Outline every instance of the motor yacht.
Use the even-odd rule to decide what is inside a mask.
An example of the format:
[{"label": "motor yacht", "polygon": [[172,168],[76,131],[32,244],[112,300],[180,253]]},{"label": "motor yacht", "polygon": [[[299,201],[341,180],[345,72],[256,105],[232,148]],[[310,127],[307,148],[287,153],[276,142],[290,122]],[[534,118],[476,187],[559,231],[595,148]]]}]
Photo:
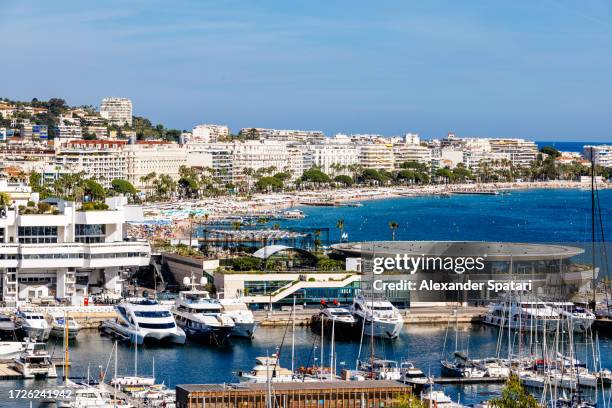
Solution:
[{"label": "motor yacht", "polygon": [[223,343],[230,335],[235,328],[235,324],[232,318],[228,315],[222,312],[222,306],[217,299],[212,299],[207,291],[197,289],[195,283],[187,277],[185,281],[192,286],[191,290],[181,291],[172,310],[177,323],[184,331],[189,338],[219,344]]},{"label": "motor yacht", "polygon": [[513,330],[519,330],[528,331],[532,330],[537,331],[548,330],[553,331],[557,329],[560,317],[556,311],[544,302],[538,301],[518,301],[514,300],[503,300],[499,302],[491,304],[483,320],[485,324],[506,328],[509,327]]},{"label": "motor yacht", "polygon": [[0,341],[0,359],[11,359],[17,357],[21,352],[25,350],[25,343],[20,341]]},{"label": "motor yacht", "polygon": [[22,374],[22,377],[28,379],[38,377],[56,378],[57,376],[56,367],[49,353],[47,352],[45,343],[41,343],[32,341],[25,342],[25,348],[14,361],[15,361],[14,366],[15,370]]},{"label": "motor yacht", "polygon": [[50,324],[51,328],[50,335],[57,338],[64,338],[67,333],[68,340],[75,340],[80,331],[81,327],[78,323],[74,318],[70,316],[66,316],[62,313],[50,313],[48,320]]},{"label": "motor yacht", "polygon": [[167,341],[179,344],[184,344],[186,337],[185,332],[178,326],[172,314],[168,308],[159,304],[156,300],[147,298],[128,298],[115,307],[118,316],[116,320],[108,320],[102,323],[101,329],[110,334],[130,341],[133,343],[141,344],[147,339],[162,341]]},{"label": "motor yacht", "polygon": [[570,328],[577,333],[585,333],[591,326],[596,319],[595,315],[584,308],[576,305],[571,302],[550,302],[546,304],[551,307],[554,311],[558,313],[561,318],[561,330],[567,330]]},{"label": "motor yacht", "polygon": [[335,338],[347,337],[362,331],[357,329],[357,321],[349,309],[342,307],[336,302],[331,305],[323,303],[319,312],[313,315],[311,319],[311,327],[316,333],[320,333],[322,329],[325,334],[331,334],[333,328]]},{"label": "motor yacht", "polygon": [[398,337],[403,325],[403,319],[398,309],[391,304],[388,300],[368,299],[361,293],[355,297],[352,307],[352,312],[357,322],[357,326],[360,330],[363,327],[364,336],[371,336],[381,338],[394,339]]},{"label": "motor yacht", "polygon": [[441,372],[443,376],[463,378],[483,378],[486,374],[486,369],[480,365],[471,360],[464,354],[460,352],[455,352],[455,360],[453,361],[445,360],[441,361]]},{"label": "motor yacht", "polygon": [[9,315],[0,313],[0,339],[15,339],[16,337],[15,333],[16,329],[16,326],[13,320]]},{"label": "motor yacht", "polygon": [[358,362],[358,371],[362,372],[366,378],[378,380],[401,380],[401,371],[396,361],[383,359],[373,359],[370,361]]},{"label": "motor yacht", "polygon": [[241,382],[265,383],[269,381],[272,382],[290,382],[295,380],[291,370],[281,367],[278,362],[278,358],[274,355],[267,357],[256,357],[256,364],[252,370],[248,372],[238,372],[238,376]]},{"label": "motor yacht", "polygon": [[220,298],[219,301],[222,306],[222,311],[233,319],[235,327],[231,334],[234,337],[253,338],[255,332],[257,328],[257,323],[252,312],[248,307],[246,303],[239,298],[233,299]]},{"label": "motor yacht", "polygon": [[51,328],[48,323],[43,314],[38,312],[24,311],[18,311],[15,316],[16,320],[15,321],[17,327],[24,337],[31,339],[35,339],[43,342],[48,340],[50,334]]},{"label": "motor yacht", "polygon": [[415,366],[413,362],[409,361],[401,361],[400,364],[400,380],[405,383],[410,383],[422,385],[427,384],[428,380],[427,376],[424,375],[423,371]]}]

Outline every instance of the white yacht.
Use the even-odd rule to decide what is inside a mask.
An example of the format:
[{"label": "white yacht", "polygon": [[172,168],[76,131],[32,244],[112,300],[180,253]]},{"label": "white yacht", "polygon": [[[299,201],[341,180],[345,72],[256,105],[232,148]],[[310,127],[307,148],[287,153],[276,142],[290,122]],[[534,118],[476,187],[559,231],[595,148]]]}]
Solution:
[{"label": "white yacht", "polygon": [[358,371],[362,372],[366,378],[377,380],[400,380],[402,376],[400,368],[395,360],[375,359],[371,361],[363,361],[358,362]]},{"label": "white yacht", "polygon": [[548,330],[552,331],[556,330],[560,318],[559,314],[544,302],[538,301],[520,301],[514,300],[503,300],[497,303],[491,304],[483,320],[485,324],[506,328],[509,327],[514,330],[521,330],[525,331],[536,330],[534,331]]},{"label": "white yacht", "polygon": [[312,330],[318,333],[324,330],[325,334],[331,334],[333,327],[334,337],[338,338],[347,337],[357,333],[361,334],[361,326],[359,326],[359,330],[357,330],[358,326],[357,321],[349,309],[335,305],[329,306],[327,304],[323,304],[319,312],[312,316],[311,321]]},{"label": "white yacht", "polygon": [[462,408],[461,404],[455,402],[441,390],[435,390],[430,386],[428,390],[421,392],[421,400],[424,406],[428,407],[443,408]]},{"label": "white yacht", "polygon": [[364,336],[371,336],[375,337],[393,339],[398,337],[403,325],[403,319],[398,309],[386,300],[366,299],[362,293],[355,297],[352,309],[353,314],[357,321],[358,329],[365,325],[363,330]]},{"label": "white yacht", "polygon": [[0,344],[0,359],[11,359],[17,357],[25,348],[25,343],[18,341],[2,341]]},{"label": "white yacht", "polygon": [[288,369],[279,366],[277,356],[273,355],[269,357],[257,357],[255,367],[249,372],[238,372],[238,376],[241,382],[265,383],[269,381],[272,382],[289,382],[294,381],[293,373]]},{"label": "white yacht", "polygon": [[15,361],[14,366],[15,370],[22,374],[23,378],[28,379],[38,377],[56,378],[57,376],[56,367],[50,355],[46,350],[46,347],[44,343],[31,342],[25,342],[25,348],[14,361]]},{"label": "white yacht", "polygon": [[219,344],[223,343],[230,335],[235,327],[234,320],[228,315],[222,312],[222,306],[218,299],[212,299],[207,291],[197,289],[193,276],[191,279],[186,277],[184,283],[191,286],[191,290],[185,291],[181,291],[172,310],[177,323],[184,331],[188,337],[198,340]]},{"label": "white yacht", "polygon": [[422,370],[416,367],[413,362],[409,361],[402,361],[400,364],[400,371],[401,375],[400,380],[405,383],[410,383],[422,385],[426,384],[428,382],[428,378],[425,375]]},{"label": "white yacht", "polygon": [[16,327],[14,322],[9,315],[0,313],[0,339],[15,339],[15,333]]},{"label": "white yacht", "polygon": [[591,326],[595,320],[595,315],[584,308],[577,306],[571,302],[549,302],[548,305],[559,314],[562,320],[562,329],[568,329],[570,326],[575,333],[585,333]]},{"label": "white yacht", "polygon": [[76,338],[82,328],[74,318],[70,316],[66,316],[62,313],[49,313],[49,322],[51,326],[51,330],[50,335],[57,338],[64,338],[66,335],[66,325],[67,327],[67,334],[68,339],[72,340]]},{"label": "white yacht", "polygon": [[70,391],[70,395],[56,400],[55,404],[57,408],[114,408],[119,407],[113,401],[110,392],[101,388],[101,387],[86,385],[88,386],[79,386]]},{"label": "white yacht", "polygon": [[24,336],[31,339],[35,339],[40,341],[44,341],[48,340],[51,329],[47,321],[42,313],[27,311],[18,311],[16,314],[16,325],[19,330],[21,330]]},{"label": "white yacht", "polygon": [[112,335],[129,340],[133,343],[142,344],[145,339],[164,340],[179,344],[184,344],[186,337],[185,332],[178,326],[171,312],[166,307],[159,304],[156,300],[147,298],[128,298],[115,307],[118,316],[116,320],[107,320],[102,324],[101,329]]},{"label": "white yacht", "polygon": [[220,298],[219,301],[222,306],[224,313],[232,318],[235,324],[235,327],[231,334],[232,336],[237,337],[253,338],[255,332],[257,328],[257,323],[252,312],[248,307],[245,302],[238,298],[236,299],[232,299]]}]

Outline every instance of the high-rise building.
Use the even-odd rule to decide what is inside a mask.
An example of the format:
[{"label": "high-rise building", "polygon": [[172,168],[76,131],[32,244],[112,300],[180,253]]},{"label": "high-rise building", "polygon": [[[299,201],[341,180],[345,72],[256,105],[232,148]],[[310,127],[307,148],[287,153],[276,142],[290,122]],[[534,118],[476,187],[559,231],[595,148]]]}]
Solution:
[{"label": "high-rise building", "polygon": [[131,100],[127,98],[111,97],[103,98],[100,108],[100,114],[103,118],[108,120],[112,124],[119,126],[123,126],[125,125],[132,126],[132,104]]},{"label": "high-rise building", "polygon": [[392,144],[372,143],[372,144],[359,145],[360,159],[360,164],[365,168],[375,169],[379,170],[382,169],[390,171],[394,169],[394,153]]},{"label": "high-rise building", "polygon": [[217,142],[221,138],[229,136],[229,127],[224,125],[208,124],[202,124],[194,127],[192,131],[191,139],[194,141],[208,143],[213,143]]}]

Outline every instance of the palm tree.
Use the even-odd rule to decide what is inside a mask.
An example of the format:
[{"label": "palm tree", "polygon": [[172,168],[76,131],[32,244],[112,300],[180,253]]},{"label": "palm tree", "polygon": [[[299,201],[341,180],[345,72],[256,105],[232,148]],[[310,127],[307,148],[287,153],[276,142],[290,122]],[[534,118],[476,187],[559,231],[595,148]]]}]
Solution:
[{"label": "palm tree", "polygon": [[399,228],[399,224],[395,221],[390,221],[389,223],[389,227],[391,230],[392,236],[392,240],[395,241],[396,233],[397,229]]},{"label": "palm tree", "polygon": [[336,229],[337,227],[340,231],[340,242],[341,240],[342,242],[345,223],[344,219],[338,219],[336,225]]},{"label": "palm tree", "polygon": [[190,225],[189,246],[191,250],[192,246],[193,228],[193,222],[195,217],[195,213],[192,211],[191,211],[188,216],[190,224]]}]

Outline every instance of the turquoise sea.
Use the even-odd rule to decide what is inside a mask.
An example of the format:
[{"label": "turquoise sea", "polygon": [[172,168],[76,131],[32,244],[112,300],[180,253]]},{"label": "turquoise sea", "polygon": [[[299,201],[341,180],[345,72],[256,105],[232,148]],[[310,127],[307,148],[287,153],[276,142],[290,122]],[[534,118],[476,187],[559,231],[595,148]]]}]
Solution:
[{"label": "turquoise sea", "polygon": [[[590,241],[590,192],[579,190],[531,190],[513,192],[509,195],[491,196],[454,196],[450,198],[421,197],[368,201],[361,207],[303,207],[307,216],[304,220],[286,221],[284,225],[321,228],[330,227],[332,240],[337,240],[339,235],[335,227],[337,219],[343,219],[350,240],[390,240],[389,221],[394,220],[400,224],[396,237],[401,240],[477,240],[581,243],[587,246]],[[241,370],[251,370],[255,357],[275,353],[282,344],[281,359],[283,367],[290,367],[290,333],[283,328],[259,329],[253,342],[237,340],[222,348],[193,344],[173,347],[149,346],[139,349],[139,372],[151,374],[154,359],[157,380],[171,386],[184,383],[223,383],[237,380],[235,373]],[[377,354],[388,358],[413,360],[421,369],[434,375],[439,374],[439,361],[455,346],[444,342],[448,332],[444,327],[406,327],[397,341],[377,343]],[[92,375],[107,366],[113,344],[112,340],[92,331],[82,334],[71,352],[72,367],[71,375],[86,375],[88,367]],[[485,357],[494,355],[497,343],[497,329],[475,325],[462,327],[459,337],[461,349],[468,349],[472,357]],[[299,328],[296,332],[296,347],[297,365],[310,365],[319,353],[320,338],[307,328]],[[489,398],[500,390],[500,386],[484,386],[448,387],[446,391],[468,404]],[[0,407],[28,407],[30,402],[8,400],[8,390],[27,387],[50,387],[48,383],[31,381],[0,381]],[[339,367],[354,368],[358,350],[358,342],[338,342],[336,349]],[[126,345],[119,345],[119,373],[127,375],[134,373],[134,350]],[[612,232],[612,190],[600,192],[604,230]],[[612,338],[600,337],[600,348],[604,366],[612,369]],[[577,338],[578,358],[589,361],[589,352],[584,346],[584,339]],[[61,345],[49,345],[56,355],[62,355]],[[325,358],[329,359],[329,344],[325,343]]]}]

